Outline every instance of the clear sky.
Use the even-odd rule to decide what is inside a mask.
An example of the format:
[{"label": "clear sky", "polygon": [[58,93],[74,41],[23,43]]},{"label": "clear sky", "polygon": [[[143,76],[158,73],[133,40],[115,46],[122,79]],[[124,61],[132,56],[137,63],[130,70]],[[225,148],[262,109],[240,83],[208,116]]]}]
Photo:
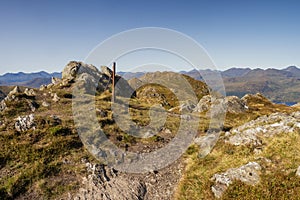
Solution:
[{"label": "clear sky", "polygon": [[[300,66],[300,1],[278,1],[274,0],[248,1],[215,0],[181,1],[145,0],[110,1],[88,0],[84,1],[54,0],[0,0],[0,73],[23,71],[28,72],[45,70],[49,72],[60,71],[71,60],[83,60],[94,47],[107,38],[122,31],[140,27],[161,27],[173,29],[186,34],[193,38],[205,48],[212,58],[219,69],[234,67],[269,68],[283,68],[290,65]],[[182,66],[183,70],[188,66]]]}]

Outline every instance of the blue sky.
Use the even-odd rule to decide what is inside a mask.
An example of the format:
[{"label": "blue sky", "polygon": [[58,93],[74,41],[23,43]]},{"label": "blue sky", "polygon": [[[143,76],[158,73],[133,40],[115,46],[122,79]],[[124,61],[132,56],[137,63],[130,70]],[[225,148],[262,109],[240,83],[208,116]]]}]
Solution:
[{"label": "blue sky", "polygon": [[[223,1],[208,0],[190,1],[160,1],[156,0],[146,1],[96,1],[90,0],[84,1],[54,0],[50,1],[40,0],[28,0],[24,1],[10,0],[0,0],[0,73],[23,71],[27,72],[44,70],[49,72],[60,71],[71,60],[83,60],[94,47],[104,40],[117,33],[130,29],[142,27],[162,27],[176,30],[190,36],[205,48],[219,69],[226,69],[231,67],[272,68],[283,68],[290,65],[300,66],[300,3],[296,1]],[[126,66],[120,66],[121,70],[126,71]],[[182,66],[182,69],[186,69],[190,66]]]}]

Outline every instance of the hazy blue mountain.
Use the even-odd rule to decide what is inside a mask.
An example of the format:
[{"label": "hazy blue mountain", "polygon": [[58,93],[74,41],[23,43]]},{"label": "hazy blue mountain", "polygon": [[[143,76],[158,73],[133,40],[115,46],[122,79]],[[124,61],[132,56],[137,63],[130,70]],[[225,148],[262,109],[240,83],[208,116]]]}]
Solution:
[{"label": "hazy blue mountain", "polygon": [[249,68],[231,68],[222,72],[221,73],[223,77],[238,77],[243,76],[249,72],[250,71],[252,70]]},{"label": "hazy blue mountain", "polygon": [[121,76],[127,80],[134,78],[139,78],[143,76],[146,72],[123,72],[121,71],[116,73]]},{"label": "hazy blue mountain", "polygon": [[282,70],[290,72],[294,75],[292,76],[299,77],[300,77],[300,69],[295,66],[292,66],[288,67]]},{"label": "hazy blue mountain", "polygon": [[3,75],[0,76],[0,85],[4,85],[8,86],[13,85],[17,85],[31,87],[38,87],[43,84],[49,84],[51,81],[51,77],[56,77],[61,78],[61,73],[56,72],[54,73],[49,73],[42,71],[41,72],[29,73],[25,73],[21,72],[17,73],[7,73]]}]

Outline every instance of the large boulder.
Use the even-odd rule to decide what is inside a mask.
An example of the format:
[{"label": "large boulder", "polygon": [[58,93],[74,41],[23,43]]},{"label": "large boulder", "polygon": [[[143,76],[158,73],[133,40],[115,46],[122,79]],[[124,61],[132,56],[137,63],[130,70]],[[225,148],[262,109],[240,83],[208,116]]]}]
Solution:
[{"label": "large boulder", "polygon": [[236,96],[229,96],[225,97],[225,101],[224,101],[226,109],[227,107],[227,112],[232,113],[242,113],[246,111],[247,111],[248,107],[249,106],[247,106],[245,101],[241,99]]},{"label": "large boulder", "polygon": [[70,61],[65,67],[62,72],[62,79],[67,80],[68,80],[71,82],[75,80],[78,75],[86,73],[91,75],[94,77],[99,77],[101,73],[100,72],[95,66],[88,64],[82,63],[84,62]]},{"label": "large boulder", "polygon": [[[62,81],[63,85],[75,82],[77,89],[83,89],[85,93],[89,93],[92,94],[97,91],[101,92],[112,87],[112,71],[108,67],[102,66],[100,72],[96,67],[92,65],[81,62],[72,61],[67,64],[62,73]],[[129,97],[134,94],[134,90],[130,86],[127,81],[120,76],[116,75],[116,95]]]}]

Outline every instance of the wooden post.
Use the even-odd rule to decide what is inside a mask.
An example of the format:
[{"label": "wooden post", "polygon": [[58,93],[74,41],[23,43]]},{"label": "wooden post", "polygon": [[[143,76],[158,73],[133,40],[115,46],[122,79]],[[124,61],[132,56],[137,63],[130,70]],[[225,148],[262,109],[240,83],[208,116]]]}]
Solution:
[{"label": "wooden post", "polygon": [[115,80],[116,68],[116,64],[114,61],[112,69],[112,102],[115,102]]}]

